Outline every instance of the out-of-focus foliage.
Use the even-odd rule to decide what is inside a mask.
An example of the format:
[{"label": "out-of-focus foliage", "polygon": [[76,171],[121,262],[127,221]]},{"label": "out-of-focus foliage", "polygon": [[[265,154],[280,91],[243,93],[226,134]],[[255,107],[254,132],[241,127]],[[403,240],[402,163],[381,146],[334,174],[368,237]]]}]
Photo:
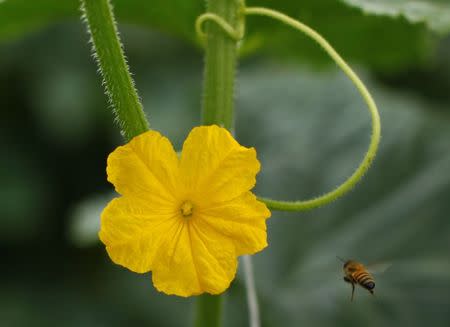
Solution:
[{"label": "out-of-focus foliage", "polygon": [[[305,1],[250,0],[247,5],[264,6],[276,9],[300,20],[318,31],[346,58],[369,65],[380,70],[395,70],[425,61],[427,56],[434,49],[433,39],[423,25],[413,25],[403,19],[397,20],[381,16],[371,16],[362,14],[360,10],[351,8],[336,0]],[[283,55],[291,59],[295,58],[303,61],[321,63],[330,63],[329,59],[315,43],[306,37],[278,22],[266,18],[248,17],[249,42],[260,43],[261,50],[278,58]]]},{"label": "out-of-focus foliage", "polygon": [[79,202],[74,208],[71,208],[70,222],[67,231],[67,236],[72,245],[79,247],[88,247],[97,244],[99,241],[100,220],[99,218],[104,208],[106,203],[112,200],[113,196],[110,196],[101,194],[96,196],[88,198]]},{"label": "out-of-focus foliage", "polygon": [[[3,151],[0,163],[0,249],[3,255],[0,273],[0,325],[13,326],[187,326],[192,320],[193,299],[183,299],[161,295],[154,290],[148,274],[139,276],[111,263],[103,247],[94,243],[99,209],[113,188],[105,180],[106,157],[122,140],[112,120],[81,23],[59,25],[0,45],[0,146]],[[269,247],[254,258],[257,289],[260,298],[263,326],[420,326],[447,327],[449,322],[450,290],[448,196],[450,189],[450,139],[449,92],[450,70],[449,41],[441,44],[440,56],[428,67],[376,78],[368,73],[364,75],[381,110],[383,136],[379,155],[367,176],[352,193],[331,205],[308,213],[274,213],[268,225]],[[310,68],[261,58],[243,61],[238,75],[236,136],[243,145],[256,147],[262,163],[256,193],[286,199],[306,198],[328,190],[343,180],[361,159],[368,142],[369,115],[357,92],[339,71],[315,72]],[[202,54],[165,36],[120,26],[127,55],[152,126],[170,138],[178,150],[191,127],[199,124],[202,66]],[[376,298],[358,287],[354,304],[349,302],[350,288],[342,279],[341,264],[335,255],[361,260],[365,263],[390,261],[393,265],[387,272],[376,277]],[[243,279],[239,275],[225,298],[225,326],[248,326]],[[266,24],[266,19],[254,18],[254,23]],[[115,1],[118,10],[122,2]]]},{"label": "out-of-focus foliage", "polygon": [[383,15],[394,17],[403,16],[408,20],[414,23],[424,22],[429,28],[441,33],[448,33],[450,30],[450,3],[446,0],[394,0],[340,0],[348,4],[362,9],[362,11],[368,14]]},{"label": "out-of-focus foliage", "polygon": [[18,0],[6,0],[0,3],[0,37],[3,39],[22,36],[23,33],[29,33],[49,24],[61,21],[76,14],[78,5],[78,1],[74,0],[65,1],[51,0],[40,0],[36,1]]},{"label": "out-of-focus foliage", "polygon": [[[450,118],[448,114],[437,114],[430,111],[425,102],[408,92],[396,94],[369,83],[381,113],[383,136],[379,154],[372,169],[355,191],[328,207],[307,213],[287,214],[276,213],[270,221],[269,234],[271,245],[267,251],[256,257],[257,287],[263,299],[263,317],[268,326],[286,325],[291,326],[422,326],[428,323],[434,326],[446,326],[450,320],[450,314],[444,309],[450,305],[450,266],[448,251],[450,247],[450,225],[446,214],[450,209],[447,199],[450,192]],[[263,168],[257,187],[260,193],[286,199],[307,198],[332,188],[349,175],[366,148],[368,141],[369,119],[363,102],[342,74],[326,73],[319,75],[301,69],[270,67],[257,67],[240,75],[238,136],[258,148]],[[376,276],[375,298],[361,288],[356,289],[356,303],[350,303],[351,287],[342,280],[342,264],[335,256],[361,260],[367,263],[392,262],[392,267],[382,275]]]},{"label": "out-of-focus foliage", "polygon": [[[402,1],[403,5],[377,2],[378,6],[368,5],[368,2],[352,1],[350,7],[342,0],[310,0],[306,1],[276,0],[248,0],[248,6],[265,6],[282,11],[310,25],[321,33],[346,57],[384,71],[391,71],[425,62],[434,49],[435,37],[431,35],[424,24],[442,33],[450,32],[450,7],[446,5],[439,5],[437,0],[422,1],[423,6],[412,7],[412,1]],[[147,1],[141,0],[113,0],[119,21],[146,26],[164,31],[193,43],[197,43],[194,28],[194,21],[204,10],[204,1],[166,0]],[[75,19],[80,15],[78,0],[8,0],[0,4],[0,40],[15,37],[34,30],[38,27],[69,19]],[[263,18],[249,17],[248,36],[247,40],[243,45],[243,51],[247,53],[259,50],[272,55],[305,60],[318,63],[329,63],[328,59],[312,41],[277,22]],[[403,14],[401,19],[391,17],[394,13]],[[352,7],[359,4],[364,8],[364,12]]]}]

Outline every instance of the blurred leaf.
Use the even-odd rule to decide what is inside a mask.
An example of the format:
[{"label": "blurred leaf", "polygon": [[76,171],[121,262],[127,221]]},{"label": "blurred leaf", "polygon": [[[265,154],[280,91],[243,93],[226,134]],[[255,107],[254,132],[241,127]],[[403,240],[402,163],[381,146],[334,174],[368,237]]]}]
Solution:
[{"label": "blurred leaf", "polygon": [[[144,25],[159,28],[191,40],[195,40],[194,31],[194,25],[195,17],[201,13],[204,7],[203,1],[197,0],[193,1],[177,0],[171,0],[167,1],[159,0],[150,2],[141,0],[113,0],[112,2],[119,19],[130,23]],[[23,33],[32,31],[37,28],[52,23],[71,18],[77,19],[81,14],[78,0],[35,0],[31,2],[27,0],[8,0],[0,5],[0,38],[6,38],[19,35]]]},{"label": "blurred leaf", "polygon": [[[450,315],[446,309],[450,304],[450,275],[448,271],[448,249],[450,245],[450,223],[448,219],[450,186],[450,116],[437,115],[411,93],[394,94],[372,84],[371,88],[381,111],[383,137],[379,154],[367,176],[351,194],[324,208],[305,213],[274,213],[269,222],[269,248],[255,257],[256,279],[262,305],[263,320],[270,326],[284,325],[327,326],[418,326],[427,325],[447,327]],[[357,165],[367,147],[370,127],[367,109],[349,81],[340,73],[318,74],[289,67],[265,66],[241,72],[238,102],[237,136],[244,144],[256,146],[262,165],[256,193],[286,199],[310,198],[337,186]],[[356,303],[349,303],[351,289],[342,279],[342,264],[335,255],[362,261],[367,264],[388,261],[394,265],[385,273],[376,277],[376,299],[361,287],[356,290]]]},{"label": "blurred leaf", "polygon": [[112,327],[133,326],[170,327],[189,326],[194,298],[171,297],[158,292],[152,285],[150,274],[135,274],[119,266],[112,264],[106,254],[99,260],[98,252],[83,250],[75,254],[66,252],[58,257],[52,256],[52,252],[46,249],[46,255],[37,259],[32,256],[23,262],[10,280],[0,280],[0,306],[1,326],[26,326],[41,327],[56,326],[75,327],[82,326],[87,327],[108,326]]},{"label": "blurred leaf", "polygon": [[[389,17],[364,15],[360,10],[348,6],[339,1],[333,0],[290,1],[268,0],[247,0],[248,6],[263,6],[275,9],[285,13],[307,24],[324,36],[331,44],[344,58],[363,63],[379,70],[393,71],[426,61],[427,57],[434,49],[434,41],[427,32],[423,25],[412,25],[403,19],[393,19]],[[281,55],[290,58],[294,58],[309,62],[324,63],[332,63],[317,44],[308,38],[282,24],[265,18],[248,17],[248,40],[259,39],[263,51],[277,57]]]},{"label": "blurred leaf", "polygon": [[10,144],[0,143],[4,152],[0,161],[0,179],[2,182],[2,187],[0,190],[0,240],[10,242],[22,242],[33,238],[42,233],[43,227],[41,221],[43,214],[48,209],[48,204],[51,193],[51,189],[42,173],[42,168],[38,160],[32,155],[26,154],[30,149],[25,146],[15,148]]},{"label": "blurred leaf", "polygon": [[[35,120],[44,136],[56,143],[66,146],[70,144],[82,144],[87,141],[98,127],[96,119],[98,116],[98,111],[94,110],[89,105],[92,101],[92,93],[89,92],[99,85],[94,83],[88,85],[93,81],[86,79],[89,77],[78,71],[71,71],[67,68],[59,67],[46,68],[46,74],[39,76],[39,81],[34,88],[36,105]],[[79,97],[79,93],[84,93],[85,97]]]},{"label": "blurred leaf", "polygon": [[[434,42],[423,25],[412,25],[406,20],[380,16],[367,16],[358,9],[352,8],[341,2],[334,0],[313,0],[298,2],[287,0],[256,0],[248,1],[248,5],[266,6],[283,12],[301,20],[319,31],[346,57],[369,65],[380,70],[397,70],[425,60],[434,48]],[[155,28],[197,44],[197,39],[194,32],[194,24],[196,17],[204,11],[204,1],[200,0],[189,1],[183,0],[157,1],[129,0],[115,0],[113,2],[119,21]],[[263,52],[273,55],[301,59],[322,64],[331,62],[314,42],[281,24],[264,18],[250,17],[248,21],[248,35],[243,47],[244,54],[261,48]],[[61,1],[57,0],[10,0],[0,4],[0,39],[10,38],[52,23],[70,18],[75,19],[79,16],[78,1],[74,0]]]},{"label": "blurred leaf", "polygon": [[98,233],[100,229],[100,215],[108,203],[113,197],[112,195],[96,195],[81,201],[73,208],[69,218],[70,220],[68,227],[68,237],[72,244],[81,248],[95,245],[99,242]]},{"label": "blurred leaf", "polygon": [[58,22],[72,16],[75,16],[78,12],[78,1],[74,0],[67,0],[63,1],[55,0],[38,0],[34,1],[22,0],[6,0],[0,4],[0,39],[6,39],[19,36],[24,33],[32,32],[48,24]]},{"label": "blurred leaf", "polygon": [[351,6],[360,8],[364,13],[378,15],[385,15],[393,17],[402,16],[413,23],[420,23],[424,22],[428,27],[440,33],[448,33],[450,30],[450,3],[446,0],[398,0],[394,1],[390,0],[340,0]]}]

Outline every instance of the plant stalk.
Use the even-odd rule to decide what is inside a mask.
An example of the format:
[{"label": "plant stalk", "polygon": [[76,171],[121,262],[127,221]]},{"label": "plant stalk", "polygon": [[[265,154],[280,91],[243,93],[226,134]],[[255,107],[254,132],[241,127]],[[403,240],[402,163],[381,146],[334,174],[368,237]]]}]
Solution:
[{"label": "plant stalk", "polygon": [[103,83],[115,116],[124,137],[127,141],[149,129],[149,125],[147,121],[136,89],[128,68],[119,36],[111,4],[109,0],[81,0],[81,8],[83,15],[83,19],[86,23],[91,39],[93,46],[93,50],[99,69],[103,78]]},{"label": "plant stalk", "polygon": [[[209,21],[205,23],[206,38],[204,80],[202,115],[202,122],[204,125],[217,124],[226,128],[232,131],[234,124],[234,91],[237,60],[237,41],[231,37],[219,26],[213,22]],[[221,17],[233,27],[237,28],[238,15],[240,3],[238,0],[207,0],[207,12],[215,14]]]},{"label": "plant stalk", "polygon": [[[205,38],[205,54],[203,96],[202,111],[202,125],[208,125],[215,124],[225,127],[233,133],[234,123],[234,91],[237,60],[237,41],[231,37],[219,26],[213,22],[209,21],[205,23],[206,40]],[[221,326],[222,317],[223,296],[202,295],[197,298],[197,308],[195,322],[195,327],[217,327]],[[239,6],[242,1],[236,0],[207,0],[207,12],[218,15],[226,21],[234,28],[236,28],[238,17]]]},{"label": "plant stalk", "polygon": [[221,326],[222,314],[223,300],[223,296],[210,295],[207,294],[199,296],[197,299],[196,308],[195,327],[216,327]]}]

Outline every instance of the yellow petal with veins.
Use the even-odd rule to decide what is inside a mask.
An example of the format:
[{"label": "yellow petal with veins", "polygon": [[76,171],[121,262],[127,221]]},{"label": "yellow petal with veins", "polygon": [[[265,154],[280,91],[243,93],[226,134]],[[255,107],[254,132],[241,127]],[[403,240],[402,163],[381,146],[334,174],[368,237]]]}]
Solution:
[{"label": "yellow petal with veins", "polygon": [[123,195],[127,195],[147,200],[161,205],[172,202],[176,194],[179,165],[177,156],[169,140],[155,131],[149,131],[134,138],[126,145],[118,147],[108,156],[107,169],[108,180],[114,185],[117,192]]},{"label": "yellow petal with veins", "polygon": [[175,294],[184,297],[203,293],[218,294],[223,292],[229,286],[235,275],[237,267],[237,261],[234,246],[230,240],[223,236],[209,235],[196,226],[195,219],[185,223],[179,232],[171,247],[163,249],[159,252],[158,259],[159,264],[154,268],[152,277],[153,283],[158,290],[168,294]]},{"label": "yellow petal with veins", "polygon": [[180,176],[186,187],[195,198],[194,200],[202,204],[201,207],[207,206],[212,204],[225,202],[238,196],[245,192],[249,191],[255,184],[255,177],[260,168],[260,164],[256,158],[256,151],[252,148],[247,148],[240,145],[236,141],[226,129],[214,125],[197,127],[193,129],[184,143],[181,157],[180,168]]},{"label": "yellow petal with veins", "polygon": [[108,254],[115,263],[122,265],[135,272],[142,273],[150,271],[159,262],[155,262],[154,258],[160,247],[165,247],[173,240],[175,232],[182,221],[178,213],[171,208],[159,207],[152,207],[149,203],[137,198],[132,199],[125,197],[120,197],[112,200],[104,210],[101,216],[101,228],[99,234],[100,240],[105,244]]},{"label": "yellow petal with veins", "polygon": [[212,236],[219,237],[217,234],[223,235],[230,239],[235,246],[237,255],[252,254],[260,251],[267,246],[266,220],[271,214],[264,203],[258,201],[251,192],[247,192],[239,197],[221,205],[204,209],[200,212],[198,221],[199,227],[208,232]]}]

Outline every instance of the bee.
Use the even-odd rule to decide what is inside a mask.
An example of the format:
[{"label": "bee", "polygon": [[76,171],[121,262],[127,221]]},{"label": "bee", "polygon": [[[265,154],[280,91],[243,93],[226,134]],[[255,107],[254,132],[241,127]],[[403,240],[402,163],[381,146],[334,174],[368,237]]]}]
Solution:
[{"label": "bee", "polygon": [[372,273],[380,273],[387,269],[391,265],[385,264],[379,264],[375,266],[371,266],[370,268],[366,268],[362,263],[352,260],[344,260],[338,257],[344,264],[343,266],[344,276],[343,278],[345,282],[350,283],[352,287],[351,301],[353,301],[355,288],[355,285],[359,285],[369,291],[373,296],[374,294],[375,282]]}]

